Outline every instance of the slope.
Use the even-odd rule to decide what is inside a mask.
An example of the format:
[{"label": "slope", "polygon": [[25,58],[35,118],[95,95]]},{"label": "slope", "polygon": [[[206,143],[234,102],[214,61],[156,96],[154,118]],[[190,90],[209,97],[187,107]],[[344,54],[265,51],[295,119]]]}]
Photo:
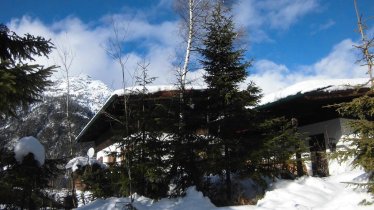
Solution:
[{"label": "slope", "polygon": [[[68,125],[66,117],[66,89],[67,85],[66,80],[56,80],[52,86],[44,93],[41,101],[33,104],[26,110],[19,110],[16,117],[12,117],[0,122],[0,142],[4,143],[9,147],[13,147],[14,143],[20,138],[26,136],[33,136],[39,139],[42,144],[46,147],[47,157],[54,158],[66,156],[69,146],[67,134],[68,134]],[[100,81],[94,80],[87,76],[70,77],[70,111],[73,135],[76,136],[99,108],[111,93],[110,89]],[[81,151],[80,145],[76,144],[76,151]]]}]

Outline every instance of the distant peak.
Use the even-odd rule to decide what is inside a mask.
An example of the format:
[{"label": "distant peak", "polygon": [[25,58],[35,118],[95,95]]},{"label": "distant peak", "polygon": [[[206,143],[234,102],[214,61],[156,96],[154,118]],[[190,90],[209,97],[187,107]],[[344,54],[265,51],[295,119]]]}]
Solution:
[{"label": "distant peak", "polygon": [[[74,100],[83,106],[88,107],[92,112],[97,112],[101,106],[111,94],[112,90],[105,84],[99,80],[94,80],[89,76],[85,74],[79,74],[81,75],[73,76],[69,77],[70,89],[70,96],[72,100]],[[59,78],[61,79],[53,80],[54,84],[47,89],[44,93],[45,96],[52,97],[59,97],[67,94],[67,87],[68,87],[66,78]]]}]

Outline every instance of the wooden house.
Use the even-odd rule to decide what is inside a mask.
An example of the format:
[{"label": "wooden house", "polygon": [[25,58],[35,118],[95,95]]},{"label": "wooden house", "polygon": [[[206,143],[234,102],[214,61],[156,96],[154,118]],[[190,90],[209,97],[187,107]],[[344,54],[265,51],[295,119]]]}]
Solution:
[{"label": "wooden house", "polygon": [[[165,119],[171,110],[177,110],[172,106],[177,106],[177,101],[179,101],[179,91],[171,86],[154,86],[148,92],[145,97],[138,93],[137,89],[133,91],[123,94],[123,90],[115,91],[109,99],[105,103],[98,113],[93,117],[76,138],[77,142],[94,142],[95,147],[95,151],[97,151],[97,159],[104,163],[123,161],[124,157],[116,157],[110,153],[123,152],[121,147],[115,143],[120,141],[122,137],[121,133],[124,128],[121,121],[121,118],[124,114],[124,99],[128,100],[128,107],[137,108],[143,104],[146,106],[145,109],[149,110],[155,118],[159,117]],[[203,93],[201,89],[191,89],[186,91],[188,103],[192,106],[196,106],[195,105]],[[164,126],[160,125],[160,130],[167,133],[170,126]],[[204,133],[204,129],[196,125],[195,132],[198,133]],[[170,123],[166,121],[164,124]]]},{"label": "wooden house", "polygon": [[[272,117],[280,116],[284,116],[289,119],[297,119],[298,125],[298,130],[305,135],[305,142],[310,151],[311,165],[310,174],[314,176],[328,176],[329,172],[326,157],[326,152],[335,150],[340,139],[345,135],[352,133],[346,123],[348,119],[341,118],[334,108],[327,106],[339,103],[349,101],[366,93],[369,89],[364,87],[348,86],[346,85],[356,85],[365,83],[366,79],[356,79],[354,80],[335,80],[309,81],[295,85],[278,92],[266,95],[262,103],[256,109],[263,112]],[[116,161],[121,161],[112,156],[108,155],[108,152],[104,152],[105,148],[110,151],[118,150],[118,147],[110,145],[119,140],[115,137],[122,129],[121,124],[114,118],[123,114],[122,106],[123,107],[124,94],[113,94],[106,102],[101,109],[90,121],[82,131],[77,138],[78,142],[94,142],[97,153],[97,158],[102,160],[104,163]],[[158,111],[155,104],[163,104],[167,107],[173,106],[173,100],[178,100],[178,91],[170,89],[162,89],[151,92],[147,98],[148,108],[153,109],[156,114]],[[191,105],[198,104],[197,102],[203,91],[199,90],[191,90],[190,95]],[[136,105],[140,99],[137,95],[131,95],[131,104]],[[204,134],[204,128],[197,124],[196,129],[197,133]]]},{"label": "wooden house", "polygon": [[351,134],[352,132],[347,123],[350,119],[342,118],[332,105],[344,102],[347,102],[368,92],[369,88],[362,86],[368,79],[351,79],[349,80],[332,80],[310,81],[297,84],[279,92],[274,93],[267,98],[270,102],[261,104],[257,109],[266,113],[270,116],[284,116],[289,119],[296,119],[298,123],[298,131],[305,135],[305,143],[310,151],[311,166],[310,175],[317,176],[329,176],[328,161],[326,158],[326,153],[333,151],[340,147],[343,147],[340,140],[345,136]]}]

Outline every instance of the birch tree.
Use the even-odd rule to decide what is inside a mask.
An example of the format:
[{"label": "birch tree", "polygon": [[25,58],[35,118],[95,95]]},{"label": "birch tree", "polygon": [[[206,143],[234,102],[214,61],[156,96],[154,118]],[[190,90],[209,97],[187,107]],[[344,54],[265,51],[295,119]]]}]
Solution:
[{"label": "birch tree", "polygon": [[177,72],[179,78],[178,81],[181,90],[184,90],[186,85],[186,79],[187,75],[190,70],[191,55],[196,49],[195,45],[201,41],[201,35],[204,22],[207,17],[208,11],[210,7],[210,0],[187,0],[189,1],[181,0],[176,1],[176,8],[182,20],[181,24],[182,36],[186,43],[186,48],[185,48],[183,61],[181,66]]},{"label": "birch tree", "polygon": [[68,138],[70,146],[70,154],[69,154],[72,158],[75,153],[74,152],[72,126],[70,115],[71,110],[70,109],[70,79],[71,67],[73,63],[75,55],[73,51],[69,48],[65,47],[57,47],[57,52],[59,61],[60,69],[64,74],[65,79],[67,84],[66,93],[66,115],[68,130]]},{"label": "birch tree", "polygon": [[[66,119],[68,130],[68,135],[67,133],[69,144],[69,155],[71,159],[75,154],[74,145],[74,139],[72,131],[72,125],[70,113],[71,113],[70,106],[70,79],[71,67],[73,63],[75,55],[73,51],[70,48],[62,46],[58,46],[57,49],[57,53],[59,61],[58,62],[60,66],[59,68],[61,69],[64,74],[65,79],[67,84],[66,93]],[[72,200],[71,200],[74,207],[77,207],[78,203],[77,202],[75,186],[75,182],[74,173],[72,172],[70,173],[71,179],[71,188]]]},{"label": "birch tree", "polygon": [[[130,72],[126,67],[126,64],[128,60],[128,56],[124,52],[124,45],[128,26],[122,27],[118,24],[114,18],[112,18],[111,21],[113,32],[113,37],[109,41],[106,50],[107,54],[117,61],[120,67],[122,79],[123,99],[123,105],[124,111],[123,116],[119,118],[115,116],[112,116],[108,113],[106,113],[109,118],[118,122],[123,126],[124,132],[122,138],[123,142],[121,144],[121,151],[125,151],[125,148],[132,148],[131,141],[129,144],[125,142],[125,139],[131,135],[129,127],[130,115],[129,102],[130,94],[127,94],[126,74],[130,76],[130,81],[133,81],[135,74]],[[132,204],[133,200],[132,193],[133,195],[132,177],[130,157],[129,156],[130,152],[128,151],[124,154],[118,154],[120,157],[124,155],[125,159],[125,163],[124,167],[128,177],[128,186],[131,203]]]}]

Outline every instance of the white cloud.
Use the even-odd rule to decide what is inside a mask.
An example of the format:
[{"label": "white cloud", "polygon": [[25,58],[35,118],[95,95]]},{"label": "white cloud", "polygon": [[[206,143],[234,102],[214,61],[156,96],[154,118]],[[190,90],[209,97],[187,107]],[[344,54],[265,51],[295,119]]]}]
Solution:
[{"label": "white cloud", "polygon": [[312,27],[311,27],[313,31],[312,30],[311,35],[313,35],[317,34],[317,33],[328,29],[334,26],[337,23],[334,20],[330,19],[327,20],[327,21],[321,24],[316,26],[317,25],[312,25]]},{"label": "white cloud", "polygon": [[318,4],[317,0],[284,0],[272,1],[266,0],[268,1],[260,1],[259,7],[263,8],[268,15],[268,21],[271,27],[277,29],[288,29],[292,25],[296,23],[299,19],[308,14],[314,12],[318,8]]},{"label": "white cloud", "polygon": [[[19,19],[13,19],[8,25],[10,29],[21,35],[25,33],[42,36],[53,41],[59,47],[71,48],[75,55],[71,71],[72,76],[82,73],[89,75],[95,79],[101,80],[113,88],[119,88],[121,84],[121,72],[119,64],[108,55],[103,46],[108,43],[109,39],[113,38],[112,29],[109,23],[109,16],[103,18],[98,26],[94,26],[84,23],[79,18],[69,17],[49,25],[44,23],[39,20],[26,17]],[[125,27],[120,28],[120,33],[125,34],[124,55],[127,59],[126,68],[126,79],[127,85],[133,85],[133,75],[138,63],[144,60],[149,63],[149,75],[158,79],[153,84],[175,84],[175,76],[176,50],[181,48],[182,41],[178,33],[178,21],[166,21],[159,23],[150,23],[144,15],[136,16],[114,15],[115,19]],[[366,76],[364,68],[355,63],[358,52],[351,46],[355,44],[351,39],[346,39],[335,45],[325,57],[308,66],[302,66],[292,69],[282,64],[276,63],[270,60],[259,60],[254,63],[253,72],[246,82],[252,80],[263,89],[264,93],[272,92],[306,79],[329,78],[343,78],[362,77]],[[266,5],[267,0],[259,2],[250,0],[246,1],[242,0],[238,3],[243,6],[235,9],[241,9],[242,16],[236,16],[237,20],[247,27],[258,27],[257,33],[266,33],[260,29],[267,24],[271,27],[288,27],[304,14],[309,13],[318,6],[316,1],[308,0],[307,8],[295,13],[290,12],[290,18],[285,18],[284,26],[279,26],[271,17],[280,17],[284,15],[282,8],[277,10],[275,6],[284,5],[288,12],[301,6],[299,0],[295,0],[296,7],[290,0],[281,0],[275,5]],[[195,84],[203,85],[203,69],[188,73],[188,79],[194,81]],[[58,64],[58,56],[54,51],[49,58],[38,58],[37,62],[47,65]],[[252,7],[253,13],[247,15],[245,6]],[[55,74],[58,78],[62,75],[61,71]],[[258,22],[245,20],[253,20],[259,16]],[[264,13],[269,16],[260,16]],[[131,48],[125,48],[131,44]]]},{"label": "white cloud", "polygon": [[275,63],[269,60],[260,60],[254,63],[254,73],[246,80],[247,84],[251,80],[255,82],[262,89],[265,94],[276,91],[301,81],[316,79],[327,79],[352,78],[367,77],[366,72],[366,68],[356,63],[358,56],[358,50],[352,46],[356,44],[352,40],[346,39],[335,45],[328,55],[311,65],[307,66],[301,66],[296,69],[290,69],[284,65]]},{"label": "white cloud", "polygon": [[254,42],[272,41],[272,40],[265,31],[269,29],[282,30],[286,30],[293,25],[304,16],[314,12],[319,8],[318,0],[279,0],[275,1],[271,0],[264,0],[260,1],[250,0],[240,0],[235,4],[233,6],[233,11],[235,23],[237,23],[238,27],[246,27],[251,35],[250,39]]},{"label": "white cloud", "polygon": [[358,50],[352,46],[356,43],[349,39],[346,39],[334,46],[332,52],[330,52],[328,56],[322,59],[316,63],[313,67],[317,75],[325,75],[332,78],[341,77],[347,78],[350,77],[354,77],[363,76],[362,71],[363,73],[362,67],[355,63],[358,59]]},{"label": "white cloud", "polygon": [[[44,37],[51,40],[59,49],[64,49],[71,50],[74,54],[70,75],[86,74],[91,76],[92,78],[101,80],[113,88],[118,88],[122,85],[120,65],[109,56],[106,52],[106,45],[113,36],[113,31],[110,24],[102,24],[95,27],[91,27],[74,17],[69,17],[49,25],[47,25],[39,20],[25,16],[20,19],[13,19],[8,25],[10,29],[21,35],[27,33]],[[151,63],[149,67],[152,75],[158,77],[154,84],[162,84],[169,83],[175,76],[170,72],[174,69],[171,64],[175,58],[175,48],[180,42],[179,37],[176,32],[177,26],[177,22],[170,22],[166,21],[158,24],[152,24],[142,17],[137,17],[133,18],[129,16],[117,15],[116,20],[123,24],[126,28],[126,32],[124,38],[124,58],[129,58],[126,67],[126,82],[128,85],[133,84],[131,78],[137,66],[137,63],[145,59]],[[53,51],[50,55],[48,59],[44,57],[37,58],[36,62],[47,66],[54,65],[61,65],[57,51]],[[60,78],[64,73],[60,70],[53,75]],[[125,47],[131,44],[131,50]]]},{"label": "white cloud", "polygon": [[329,28],[330,28],[336,24],[336,22],[334,20],[330,19],[328,20],[326,20],[328,21],[318,27],[318,30],[325,30]]}]

